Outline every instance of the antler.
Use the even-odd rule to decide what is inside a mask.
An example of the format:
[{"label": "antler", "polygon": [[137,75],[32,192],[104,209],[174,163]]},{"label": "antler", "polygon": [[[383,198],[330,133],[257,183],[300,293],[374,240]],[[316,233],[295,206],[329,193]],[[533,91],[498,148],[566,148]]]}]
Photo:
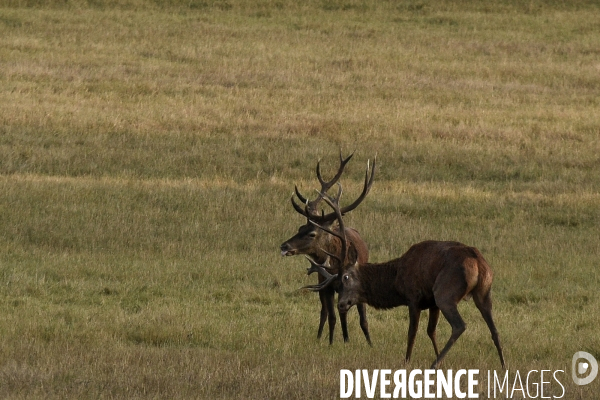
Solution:
[{"label": "antler", "polygon": [[370,178],[369,175],[369,161],[367,161],[367,167],[365,173],[365,178],[363,190],[360,196],[351,204],[341,209],[341,214],[343,215],[353,210],[362,202],[369,192],[373,182],[374,178],[375,171],[376,165],[376,155],[375,155],[372,168]]},{"label": "antler", "polygon": [[[300,192],[297,186],[295,186],[295,194],[302,203],[306,205],[304,209],[295,202],[293,196],[291,200],[293,206],[296,211],[308,218],[314,217],[318,217],[317,207],[323,197],[320,194],[314,201],[310,201],[304,196]],[[344,159],[341,150],[340,152],[340,165],[336,174],[330,181],[325,181],[322,177],[320,169],[320,159],[318,162],[316,168],[316,174],[321,186],[319,193],[326,193],[334,184],[338,182],[343,172],[346,165],[354,155],[354,152]]]},{"label": "antler", "polygon": [[322,187],[320,192],[324,193],[332,187],[340,178],[346,165],[353,156],[354,152],[345,159],[343,159],[342,153],[340,149],[340,166],[336,174],[333,179],[327,182],[323,180],[321,175],[320,168],[320,159],[318,162],[316,168],[316,174],[318,179]]},{"label": "antler", "polygon": [[311,264],[311,268],[306,271],[309,275],[314,272],[320,273],[325,279],[324,281],[318,284],[314,285],[308,285],[301,288],[302,289],[308,289],[312,291],[319,291],[327,287],[337,278],[338,274],[333,275],[328,272],[327,269],[330,268],[329,261],[329,256],[324,263],[320,264],[317,263],[309,257],[306,257]]},{"label": "antler", "polygon": [[[296,186],[295,191],[297,197],[307,205],[303,210],[294,200],[293,195],[291,199],[292,203],[295,210],[309,219],[322,224],[333,221],[338,218],[335,211],[325,215],[319,215],[316,211],[316,206],[324,197],[326,190],[318,191],[319,195],[316,200],[309,202],[305,197],[301,195]],[[369,192],[373,182],[376,166],[376,155],[369,175],[369,170],[370,166],[368,161],[367,165],[362,193],[359,196],[353,203],[340,209],[341,216],[355,209],[362,202]],[[323,182],[320,176],[320,172],[318,172],[318,177],[323,186],[328,190],[332,185],[341,175],[343,168],[353,154],[352,153],[349,157],[342,161],[338,172],[332,181],[327,182]],[[319,171],[319,166],[317,166],[317,171]],[[339,194],[337,199],[339,203]],[[340,159],[342,159],[341,154],[340,155]]]}]

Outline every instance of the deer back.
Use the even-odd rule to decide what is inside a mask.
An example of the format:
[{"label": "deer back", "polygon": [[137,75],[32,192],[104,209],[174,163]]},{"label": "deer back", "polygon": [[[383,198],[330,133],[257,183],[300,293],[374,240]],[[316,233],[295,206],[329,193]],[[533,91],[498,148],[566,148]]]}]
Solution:
[{"label": "deer back", "polygon": [[419,299],[423,308],[434,303],[434,297],[435,293],[441,293],[449,287],[462,289],[461,292],[466,296],[478,286],[487,291],[491,285],[492,277],[491,269],[481,254],[477,249],[458,242],[446,241],[425,241],[414,245],[401,257],[397,260],[398,274],[395,283],[397,290],[412,299]]}]

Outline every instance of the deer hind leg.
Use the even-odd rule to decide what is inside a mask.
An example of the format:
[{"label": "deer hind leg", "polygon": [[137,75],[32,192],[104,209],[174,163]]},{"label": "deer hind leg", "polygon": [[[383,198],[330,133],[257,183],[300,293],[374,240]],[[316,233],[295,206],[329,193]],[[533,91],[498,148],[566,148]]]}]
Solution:
[{"label": "deer hind leg", "polygon": [[453,329],[451,335],[445,346],[437,357],[436,361],[432,364],[431,369],[436,369],[456,341],[466,329],[466,325],[458,311],[456,302],[441,304],[438,301],[438,306],[444,316],[448,321]]},{"label": "deer hind leg", "polygon": [[366,305],[363,303],[357,303],[357,308],[359,315],[360,322],[360,326],[369,345],[370,346],[372,347],[372,345],[368,328],[368,323],[366,313]]},{"label": "deer hind leg", "polygon": [[485,295],[481,296],[475,294],[473,297],[474,302],[479,310],[487,325],[491,333],[492,338],[498,353],[502,367],[502,368],[506,370],[506,368],[501,345],[499,339],[499,335],[494,323],[492,316],[492,306],[491,295],[489,291]]},{"label": "deer hind leg", "polygon": [[437,357],[439,356],[439,352],[436,340],[436,329],[439,318],[440,309],[436,306],[434,306],[429,309],[429,318],[427,330],[428,335],[432,342],[436,356]]},{"label": "deer hind leg", "polygon": [[417,306],[409,305],[409,326],[407,346],[406,356],[405,361],[409,362],[411,357],[412,351],[414,345],[419,323],[421,311]]}]

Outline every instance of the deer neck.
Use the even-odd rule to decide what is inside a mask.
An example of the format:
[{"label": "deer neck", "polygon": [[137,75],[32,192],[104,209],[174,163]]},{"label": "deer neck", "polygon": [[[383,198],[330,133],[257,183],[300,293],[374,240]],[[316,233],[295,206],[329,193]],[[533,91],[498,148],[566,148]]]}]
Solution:
[{"label": "deer neck", "polygon": [[319,247],[322,249],[317,251],[311,255],[314,260],[318,263],[323,263],[328,257],[331,265],[335,267],[339,266],[339,262],[337,259],[329,257],[325,251],[329,253],[339,255],[341,251],[341,244],[338,238],[328,234],[323,238],[322,243]]},{"label": "deer neck", "polygon": [[408,304],[406,297],[397,291],[394,285],[398,271],[398,267],[390,263],[374,264],[369,263],[358,266],[358,276],[361,283],[361,292],[360,297],[362,301],[377,309],[387,309]]}]

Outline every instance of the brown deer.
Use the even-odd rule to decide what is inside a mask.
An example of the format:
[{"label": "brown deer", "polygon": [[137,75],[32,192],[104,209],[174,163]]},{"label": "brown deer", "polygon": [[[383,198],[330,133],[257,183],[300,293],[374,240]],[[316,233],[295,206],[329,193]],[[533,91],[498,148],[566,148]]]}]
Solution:
[{"label": "brown deer", "polygon": [[[321,194],[314,200],[308,201],[295,186],[295,193],[299,200],[305,204],[305,209],[298,205],[292,196],[291,202],[296,211],[307,218],[307,223],[299,228],[296,234],[280,245],[282,256],[289,256],[303,254],[320,264],[325,263],[329,258],[329,254],[339,254],[341,247],[341,240],[336,236],[332,235],[313,225],[310,221],[315,221],[329,229],[337,221],[336,213],[324,214],[323,212],[319,213],[318,206],[322,199]],[[318,291],[321,304],[320,319],[317,337],[321,338],[326,319],[329,323],[329,343],[333,344],[333,336],[336,320],[334,301],[336,285],[332,285],[322,290]],[[368,260],[368,247],[358,232],[352,228],[346,228],[344,234],[348,242],[349,252],[355,260],[365,264]],[[337,172],[331,181],[326,181],[322,178],[320,170],[320,163],[317,163],[316,173],[321,186],[321,193],[326,193],[334,184],[338,183],[339,187],[337,202],[341,196],[341,186],[338,182],[348,161],[352,158],[353,154],[344,159],[340,152],[340,165]],[[351,204],[343,208],[340,212],[345,213],[352,211],[362,202],[368,193],[373,181],[375,165],[373,165],[370,178],[367,170],[363,190],[360,196]],[[357,308],[359,315],[359,323],[369,345],[371,345],[365,304],[357,302]],[[344,341],[349,341],[346,313],[342,313],[340,317]],[[337,272],[342,264],[334,261],[328,268]],[[323,283],[324,278],[319,274],[319,283]],[[309,269],[308,274],[315,272],[315,269]]]},{"label": "brown deer", "polygon": [[[341,289],[338,301],[338,308],[341,315],[354,305],[360,303],[366,303],[378,309],[388,309],[404,305],[409,307],[409,323],[406,362],[410,359],[422,310],[429,309],[429,320],[427,332],[433,344],[436,359],[430,368],[435,369],[442,361],[452,346],[465,330],[466,325],[457,309],[458,302],[472,297],[489,329],[503,368],[506,368],[498,333],[492,317],[491,287],[493,278],[492,270],[478,249],[457,242],[445,241],[426,241],[413,245],[402,257],[383,263],[363,263],[347,258],[347,245],[343,245],[337,259],[345,261],[340,274],[332,275],[326,270],[327,264],[313,263],[313,267],[324,277],[323,283],[308,288],[312,290],[322,290],[341,278]],[[451,325],[452,333],[445,347],[439,353],[436,341],[436,328],[440,311]],[[336,200],[323,193],[323,198],[328,205],[333,208],[339,222],[340,230],[333,231],[324,226],[319,228],[339,237],[342,243],[346,243],[341,212]]]}]

